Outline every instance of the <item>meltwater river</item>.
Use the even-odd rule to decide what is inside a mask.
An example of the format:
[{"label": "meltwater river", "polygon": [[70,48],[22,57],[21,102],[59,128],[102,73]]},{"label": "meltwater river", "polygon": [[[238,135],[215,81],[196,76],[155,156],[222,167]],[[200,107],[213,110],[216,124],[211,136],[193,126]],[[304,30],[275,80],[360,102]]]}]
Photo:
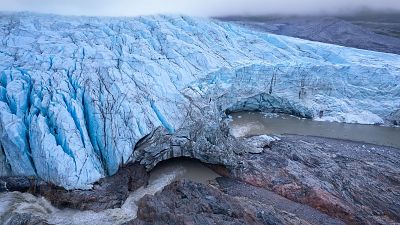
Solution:
[{"label": "meltwater river", "polygon": [[[159,163],[151,172],[148,186],[146,185],[131,193],[121,208],[110,209],[99,212],[89,211],[82,211],[71,209],[58,209],[52,206],[48,201],[41,197],[36,197],[30,194],[26,193],[13,192],[9,193],[0,193],[0,222],[5,222],[14,213],[29,213],[40,217],[52,224],[68,225],[85,224],[121,224],[135,218],[137,210],[137,203],[144,195],[148,194],[153,195],[175,180],[183,179],[187,179],[198,182],[205,183],[218,177],[216,173],[202,164],[198,161],[182,158],[178,158]],[[280,135],[287,134],[307,135],[342,139],[395,147],[400,149],[400,128],[387,127],[370,125],[348,124],[329,122],[320,122],[286,115],[258,113],[254,112],[240,112],[231,114],[232,119],[229,125],[233,135],[240,137],[268,134]]]},{"label": "meltwater river", "polygon": [[137,209],[137,203],[141,198],[147,194],[152,195],[161,190],[167,185],[176,180],[185,179],[203,183],[207,183],[219,176],[213,171],[196,160],[184,158],[178,158],[160,162],[150,173],[149,184],[138,189],[132,192],[124,203],[121,208],[109,209],[99,212],[95,212],[90,210],[82,211],[74,209],[58,209],[51,205],[47,200],[42,197],[37,197],[28,193],[12,192],[0,193],[0,224],[6,223],[13,213],[28,213],[43,218],[51,224],[64,225],[98,224],[105,225],[117,225],[132,220],[136,217]]},{"label": "meltwater river", "polygon": [[288,134],[305,135],[332,138],[348,140],[393,147],[400,149],[400,127],[389,127],[374,125],[367,125],[343,123],[318,121],[307,119],[302,119],[297,117],[281,114],[269,114],[257,112],[239,112],[231,114],[232,120],[230,123],[231,132],[234,136],[241,137],[265,134],[273,134],[277,135]]}]

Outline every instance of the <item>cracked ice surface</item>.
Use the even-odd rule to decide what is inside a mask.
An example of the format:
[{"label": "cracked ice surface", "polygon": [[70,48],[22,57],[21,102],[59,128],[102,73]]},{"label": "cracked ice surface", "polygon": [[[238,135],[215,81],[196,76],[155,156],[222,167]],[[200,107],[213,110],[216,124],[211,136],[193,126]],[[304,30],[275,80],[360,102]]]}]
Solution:
[{"label": "cracked ice surface", "polygon": [[194,102],[212,102],[221,110],[241,110],[245,109],[286,112],[314,118],[322,110],[325,115],[319,119],[345,122],[380,123],[400,106],[400,55],[354,49],[247,30],[231,24],[195,18],[172,16],[155,16],[131,18],[111,18],[69,17],[29,14],[0,14],[0,170],[19,175],[34,175],[68,188],[87,188],[101,177],[115,173],[121,164],[134,160],[133,152],[136,142],[160,125],[172,134],[183,126]]}]

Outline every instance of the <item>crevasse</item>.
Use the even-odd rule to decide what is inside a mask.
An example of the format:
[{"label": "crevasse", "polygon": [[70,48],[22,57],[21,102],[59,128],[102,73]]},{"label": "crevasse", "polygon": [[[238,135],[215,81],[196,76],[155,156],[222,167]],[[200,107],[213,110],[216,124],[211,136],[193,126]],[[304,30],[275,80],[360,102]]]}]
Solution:
[{"label": "crevasse", "polygon": [[254,110],[279,111],[314,118],[324,112],[320,119],[364,123],[382,123],[386,117],[400,107],[400,55],[360,50],[247,30],[235,25],[204,19],[176,16],[154,16],[130,18],[69,17],[21,13],[17,14],[2,13],[0,21],[0,169],[3,173],[19,175],[34,175],[68,189],[77,188],[89,188],[90,184],[107,175],[114,174],[122,164],[135,160],[133,153],[136,142],[161,125],[172,133],[183,126],[190,118],[191,107],[197,102],[212,102],[218,105],[218,110]]}]

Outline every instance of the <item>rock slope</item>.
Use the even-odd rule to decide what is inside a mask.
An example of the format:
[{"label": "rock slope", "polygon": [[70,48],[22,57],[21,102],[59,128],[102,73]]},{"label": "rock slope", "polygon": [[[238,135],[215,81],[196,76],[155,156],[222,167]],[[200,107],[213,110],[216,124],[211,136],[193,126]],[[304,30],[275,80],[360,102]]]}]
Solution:
[{"label": "rock slope", "polygon": [[350,47],[390,53],[400,54],[400,39],[397,32],[400,25],[398,18],[388,19],[381,15],[374,17],[365,17],[356,15],[353,17],[349,16],[343,18],[323,16],[319,16],[267,17],[228,17],[219,19],[226,21],[233,21],[236,23],[249,28],[281,35],[285,35],[310,40]]},{"label": "rock slope", "polygon": [[[105,176],[115,174],[120,166],[132,161],[139,161],[149,167],[158,161],[177,155],[191,155],[205,162],[228,164],[236,163],[234,155],[238,154],[227,140],[222,146],[218,135],[227,135],[220,120],[226,110],[262,109],[266,111],[286,111],[312,118],[322,113],[328,118],[346,122],[379,123],[400,107],[400,56],[396,55],[360,50],[253,31],[232,24],[196,18],[173,16],[157,16],[124,18],[67,17],[48,15],[1,13],[0,19],[0,171],[2,175],[36,176],[68,189],[78,188],[83,189],[90,188],[92,183]],[[158,129],[164,141],[159,149],[135,146],[143,138],[148,139]],[[219,157],[212,157],[207,151],[213,151]]]},{"label": "rock slope", "polygon": [[[238,163],[232,166],[208,165],[223,176],[204,184],[181,180],[173,182],[174,172],[167,172],[157,181],[150,179],[148,186],[137,189],[146,179],[146,173],[143,167],[133,164],[118,171],[117,175],[99,181],[93,190],[79,190],[67,191],[39,183],[36,187],[36,193],[43,195],[55,205],[66,209],[56,209],[41,197],[35,197],[27,193],[13,192],[1,193],[0,220],[8,224],[33,223],[41,221],[52,224],[78,224],[89,223],[122,224],[314,224],[398,224],[400,220],[400,175],[400,153],[397,149],[356,142],[333,139],[291,135],[287,135],[273,141],[265,136],[259,136],[242,139],[247,143],[246,152],[237,157]],[[17,180],[8,179],[1,185],[10,190],[21,190],[21,185],[15,185]],[[27,181],[24,187],[31,188],[33,182]],[[88,211],[78,211],[69,209],[70,207]]]},{"label": "rock slope", "polygon": [[398,149],[335,139],[290,135],[281,137],[280,141],[272,143],[270,147],[266,146],[261,154],[246,154],[241,157],[242,165],[231,168],[219,168],[220,173],[246,182],[253,185],[272,191],[279,195],[296,202],[308,205],[333,217],[341,220],[348,224],[395,224],[400,222],[400,162],[399,157],[400,153]]},{"label": "rock slope", "polygon": [[[305,206],[288,201],[285,203],[294,204],[297,208],[297,210],[279,208],[271,202],[266,191],[261,189],[251,193],[256,194],[265,201],[261,202],[253,197],[248,197],[237,196],[231,193],[227,194],[215,187],[208,185],[200,184],[189,181],[176,181],[166,187],[160,192],[153,196],[147,195],[139,201],[138,217],[134,220],[126,223],[123,225],[168,224],[205,224],[209,225],[216,224],[230,225],[237,224],[327,224],[343,225],[341,221],[333,219],[324,214]],[[255,190],[251,186],[239,182],[235,182],[235,187],[244,190],[246,194]],[[217,182],[226,185],[229,181],[220,180]],[[277,200],[280,202],[286,202],[282,199]],[[228,187],[229,190],[236,188]],[[303,215],[309,213],[308,217]]]}]

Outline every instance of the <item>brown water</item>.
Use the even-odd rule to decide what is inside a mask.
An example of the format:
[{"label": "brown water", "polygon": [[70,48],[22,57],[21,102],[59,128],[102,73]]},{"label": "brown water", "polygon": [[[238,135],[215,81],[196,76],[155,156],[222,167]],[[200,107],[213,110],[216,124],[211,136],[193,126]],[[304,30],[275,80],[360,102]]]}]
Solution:
[{"label": "brown water", "polygon": [[[165,186],[176,180],[183,179],[188,179],[196,182],[207,183],[211,180],[215,179],[218,175],[198,161],[184,158],[178,158],[159,163],[150,173],[149,184],[131,193],[121,208],[110,209],[99,212],[87,211],[82,211],[71,209],[58,209],[52,206],[49,202],[42,198],[33,196],[27,193],[22,193],[16,192],[0,194],[0,221],[4,220],[13,213],[31,213],[45,219],[52,224],[68,225],[85,224],[121,224],[136,217],[137,207],[137,203],[141,198],[147,194],[153,195],[157,192],[161,191]],[[369,125],[347,124],[331,122],[320,122],[283,115],[242,112],[232,114],[232,120],[230,124],[232,134],[238,137],[266,134],[294,134],[318,136],[358,141],[381,145],[392,146],[400,149],[400,128],[395,128]]]},{"label": "brown water", "polygon": [[207,184],[210,180],[214,180],[216,178],[220,176],[209,168],[204,165],[199,161],[193,159],[180,157],[180,158],[171,159],[166,161],[163,161],[156,165],[156,166],[151,172],[149,182],[151,183],[163,176],[167,173],[175,172],[175,176],[173,180],[187,179],[193,181],[200,183]]},{"label": "brown water", "polygon": [[400,127],[388,127],[373,125],[366,125],[316,121],[307,119],[303,119],[287,115],[277,114],[268,114],[256,112],[239,112],[231,114],[232,120],[230,123],[231,133],[237,137],[250,136],[265,134],[277,134],[275,135],[289,134],[306,135],[333,138],[349,140],[394,147],[400,149]]},{"label": "brown water", "polygon": [[30,213],[46,220],[51,224],[64,225],[98,224],[107,225],[117,225],[135,219],[138,208],[137,203],[146,194],[153,195],[161,190],[167,185],[176,180],[185,179],[203,183],[207,183],[219,176],[213,171],[196,160],[183,158],[178,158],[160,162],[150,173],[149,184],[138,189],[138,190],[131,192],[129,196],[120,208],[109,209],[98,212],[90,211],[92,210],[82,211],[71,209],[58,209],[54,207],[45,199],[41,197],[36,197],[30,194],[17,192],[0,193],[0,224],[4,223],[12,213]]}]

